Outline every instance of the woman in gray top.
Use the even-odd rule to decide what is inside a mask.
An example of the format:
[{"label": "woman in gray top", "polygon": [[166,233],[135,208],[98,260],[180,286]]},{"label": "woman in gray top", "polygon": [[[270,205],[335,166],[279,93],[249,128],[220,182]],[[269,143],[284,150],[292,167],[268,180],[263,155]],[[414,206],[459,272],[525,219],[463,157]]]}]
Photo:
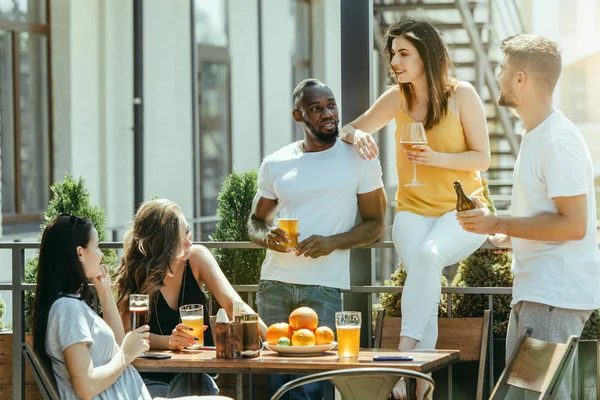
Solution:
[{"label": "woman in gray top", "polygon": [[[148,349],[148,326],[144,326],[125,335],[123,325],[111,291],[111,283],[107,268],[100,264],[103,255],[98,246],[99,242],[97,232],[90,221],[67,215],[58,217],[48,225],[43,234],[40,248],[33,322],[34,349],[38,351],[44,361],[52,367],[61,399],[92,399],[145,400],[151,398],[139,374],[130,364],[135,358]],[[103,312],[102,319],[82,300],[89,298],[88,279],[95,285]]]}]

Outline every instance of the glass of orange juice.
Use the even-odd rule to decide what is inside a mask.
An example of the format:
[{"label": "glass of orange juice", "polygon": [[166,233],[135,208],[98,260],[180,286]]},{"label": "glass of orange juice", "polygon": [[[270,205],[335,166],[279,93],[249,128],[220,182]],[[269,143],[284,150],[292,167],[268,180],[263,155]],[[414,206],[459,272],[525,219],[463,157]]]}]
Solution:
[{"label": "glass of orange juice", "polygon": [[193,346],[188,346],[189,349],[196,349],[202,347],[204,344],[204,320],[203,305],[199,304],[191,304],[189,305],[184,305],[179,308],[182,324],[193,329],[189,333],[197,338],[198,338]]},{"label": "glass of orange juice", "polygon": [[340,360],[349,359],[358,359],[360,343],[361,313],[354,311],[344,311],[335,313],[338,347],[338,352]]},{"label": "glass of orange juice", "polygon": [[293,249],[297,247],[298,243],[298,217],[296,212],[287,210],[285,211],[280,211],[278,214],[278,227],[282,230],[288,233],[288,238],[292,242],[288,243],[284,243],[284,247]]}]

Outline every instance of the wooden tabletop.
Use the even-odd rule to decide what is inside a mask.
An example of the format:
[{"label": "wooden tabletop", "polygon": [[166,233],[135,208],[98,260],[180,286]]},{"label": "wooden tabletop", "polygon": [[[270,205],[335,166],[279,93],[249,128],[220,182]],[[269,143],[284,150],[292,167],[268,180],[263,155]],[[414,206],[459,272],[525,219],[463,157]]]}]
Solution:
[{"label": "wooden tabletop", "polygon": [[[311,373],[323,371],[363,367],[376,367],[399,368],[428,373],[445,367],[459,360],[459,352],[454,350],[415,350],[408,352],[402,352],[379,349],[360,349],[359,360],[339,360],[337,351],[329,351],[320,356],[304,357],[285,357],[268,350],[263,350],[260,357],[244,359],[224,359],[215,357],[215,351],[189,352],[151,351],[151,353],[166,353],[171,354],[172,358],[158,360],[139,358],[134,361],[132,365],[140,372],[211,372],[234,373]],[[373,355],[400,355],[398,354],[412,356],[414,361],[396,361],[376,362],[372,360]]]}]

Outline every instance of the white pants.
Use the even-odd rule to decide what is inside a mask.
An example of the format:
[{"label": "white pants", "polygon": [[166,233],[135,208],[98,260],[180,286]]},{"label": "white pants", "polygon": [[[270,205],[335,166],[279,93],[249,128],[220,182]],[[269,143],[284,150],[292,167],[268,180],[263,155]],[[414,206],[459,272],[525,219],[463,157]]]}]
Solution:
[{"label": "white pants", "polygon": [[401,304],[402,318],[402,329],[401,336],[409,337],[419,341],[417,348],[428,349],[434,349],[437,341],[438,329],[437,325],[438,309],[441,293],[441,280],[443,268],[461,261],[475,251],[485,242],[487,235],[475,234],[462,229],[455,217],[457,211],[451,211],[439,217],[429,217],[407,212],[396,212],[393,228],[393,239],[395,247],[403,266],[407,271],[407,277],[404,287]]}]

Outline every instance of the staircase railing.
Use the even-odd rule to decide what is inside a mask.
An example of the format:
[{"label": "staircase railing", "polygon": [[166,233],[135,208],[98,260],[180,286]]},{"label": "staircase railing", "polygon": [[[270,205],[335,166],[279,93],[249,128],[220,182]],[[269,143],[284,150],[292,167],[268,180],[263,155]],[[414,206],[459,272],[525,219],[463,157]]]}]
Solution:
[{"label": "staircase railing", "polygon": [[[473,15],[470,10],[469,3],[467,0],[455,0],[456,6],[460,13],[466,31],[470,39],[477,58],[481,65],[481,69],[486,83],[488,87],[490,96],[494,99],[498,98],[500,94],[496,80],[491,65],[489,58],[484,46],[475,22]],[[495,111],[502,128],[504,135],[510,146],[512,154],[517,157],[519,149],[519,142],[516,136],[507,110],[494,102]]]}]

